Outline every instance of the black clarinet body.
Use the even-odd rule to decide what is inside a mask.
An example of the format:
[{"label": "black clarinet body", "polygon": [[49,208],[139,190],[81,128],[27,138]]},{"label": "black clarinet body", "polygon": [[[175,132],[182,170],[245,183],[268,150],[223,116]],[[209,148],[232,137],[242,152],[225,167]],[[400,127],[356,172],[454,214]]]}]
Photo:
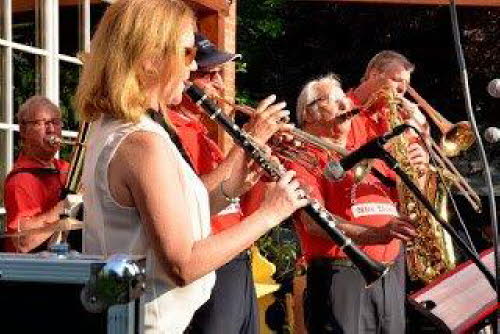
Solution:
[{"label": "black clarinet body", "polygon": [[[330,237],[343,251],[360,271],[368,286],[374,283],[388,271],[388,267],[370,258],[362,251],[340,230],[335,226],[339,221],[317,201],[311,199],[311,202],[303,209]],[[204,111],[208,113],[211,119],[217,121],[224,129],[235,141],[240,146],[275,180],[279,180],[285,172],[284,167],[266,158],[265,152],[256,144],[250,136],[222,112],[221,108],[208,98],[206,94],[199,88],[191,84],[185,92],[196,104],[202,107]]]}]

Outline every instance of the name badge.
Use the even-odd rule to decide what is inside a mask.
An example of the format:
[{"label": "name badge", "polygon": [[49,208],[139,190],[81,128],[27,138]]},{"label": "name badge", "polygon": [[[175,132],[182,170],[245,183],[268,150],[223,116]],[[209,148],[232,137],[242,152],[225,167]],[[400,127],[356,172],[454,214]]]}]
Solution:
[{"label": "name badge", "polygon": [[398,212],[395,205],[390,203],[363,203],[359,204],[356,204],[351,207],[352,211],[353,217],[356,218],[367,216],[378,215],[387,215],[397,217],[399,216]]}]

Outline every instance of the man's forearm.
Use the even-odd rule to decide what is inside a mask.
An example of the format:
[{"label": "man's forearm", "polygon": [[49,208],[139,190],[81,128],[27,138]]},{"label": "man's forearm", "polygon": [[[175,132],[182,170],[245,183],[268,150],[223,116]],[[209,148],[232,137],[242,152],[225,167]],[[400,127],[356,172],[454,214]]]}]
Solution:
[{"label": "man's forearm", "polygon": [[[19,219],[19,231],[24,231],[43,227],[57,222],[64,208],[64,201],[61,201],[48,211],[32,217],[24,217]],[[24,236],[18,238],[14,238],[14,243],[20,252],[26,253],[36,248],[49,238],[54,232],[43,232]]]},{"label": "man's forearm", "polygon": [[[379,234],[376,228],[368,226],[356,224],[353,223],[338,217],[336,217],[339,221],[336,226],[340,230],[348,237],[358,244],[362,245],[377,244],[380,242]],[[307,232],[311,234],[331,241],[331,238],[324,229],[323,229],[311,219],[305,213],[301,213],[302,216],[301,219],[305,219],[307,221],[306,228]]]}]

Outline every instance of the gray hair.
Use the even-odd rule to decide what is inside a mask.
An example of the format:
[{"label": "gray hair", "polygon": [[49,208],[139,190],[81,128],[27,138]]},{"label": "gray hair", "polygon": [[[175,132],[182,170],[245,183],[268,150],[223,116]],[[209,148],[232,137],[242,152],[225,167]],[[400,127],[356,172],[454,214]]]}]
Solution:
[{"label": "gray hair", "polygon": [[[331,85],[334,87],[341,87],[340,81],[337,75],[331,73],[326,75],[310,81],[305,84],[299,95],[297,102],[296,108],[296,112],[297,126],[302,128],[306,111],[307,113],[307,107],[318,98],[317,93],[316,86],[321,83],[326,83]],[[318,108],[315,104],[312,108]]]},{"label": "gray hair", "polygon": [[18,123],[21,123],[25,121],[30,112],[37,109],[42,108],[46,108],[59,114],[61,113],[59,108],[51,101],[47,97],[39,96],[35,95],[27,99],[20,107],[17,114]]},{"label": "gray hair", "polygon": [[406,57],[399,53],[391,50],[385,50],[378,53],[370,60],[368,64],[364,75],[361,81],[367,80],[370,72],[375,69],[381,72],[387,69],[390,64],[397,63],[401,64],[407,71],[413,72],[415,68],[415,65],[409,61]]}]

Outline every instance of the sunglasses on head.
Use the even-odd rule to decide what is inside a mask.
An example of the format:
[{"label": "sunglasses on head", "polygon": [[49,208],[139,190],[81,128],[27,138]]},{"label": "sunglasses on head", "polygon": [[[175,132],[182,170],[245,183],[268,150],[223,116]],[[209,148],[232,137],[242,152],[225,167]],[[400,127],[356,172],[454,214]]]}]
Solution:
[{"label": "sunglasses on head", "polygon": [[210,80],[214,80],[216,77],[217,76],[221,74],[221,71],[219,70],[198,70],[192,74],[198,78],[204,78]]}]

